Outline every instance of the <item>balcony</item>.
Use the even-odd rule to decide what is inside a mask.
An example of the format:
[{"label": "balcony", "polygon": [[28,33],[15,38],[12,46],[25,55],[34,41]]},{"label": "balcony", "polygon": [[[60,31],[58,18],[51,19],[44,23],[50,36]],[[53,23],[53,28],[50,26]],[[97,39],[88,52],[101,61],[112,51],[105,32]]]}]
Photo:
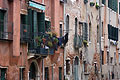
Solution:
[{"label": "balcony", "polygon": [[9,40],[7,41],[12,40],[13,40],[13,23],[9,23],[5,24],[3,21],[0,21],[0,40]]},{"label": "balcony", "polygon": [[25,24],[21,24],[20,33],[20,38],[21,42],[24,42],[22,43],[26,42],[25,43],[28,42],[30,38],[30,32],[29,34],[30,29],[29,31],[30,27],[30,26]]},{"label": "balcony", "polygon": [[57,50],[58,46],[58,40],[56,36],[50,32],[46,32],[48,33],[30,33],[33,35],[29,36],[32,38],[29,40],[28,49],[30,54],[31,53],[44,56],[51,55],[53,55],[55,50]]}]

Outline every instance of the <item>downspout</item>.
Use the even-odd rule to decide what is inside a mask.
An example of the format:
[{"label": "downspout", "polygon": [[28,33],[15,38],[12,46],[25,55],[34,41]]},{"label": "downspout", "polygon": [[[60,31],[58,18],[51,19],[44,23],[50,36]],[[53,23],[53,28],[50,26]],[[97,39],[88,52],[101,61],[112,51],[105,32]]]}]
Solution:
[{"label": "downspout", "polygon": [[[66,54],[65,50],[66,51],[64,46],[63,56],[64,60],[63,65],[64,63],[63,67],[64,65],[64,78],[65,80],[66,72]],[[65,24],[66,26],[65,19],[65,15],[66,17],[65,10],[66,7],[65,2],[64,3],[64,31],[65,29]],[[65,32],[64,33],[65,35]]]},{"label": "downspout", "polygon": [[102,5],[101,1],[103,0],[99,0],[99,4],[100,8],[99,9],[99,46],[100,58],[100,80],[102,80],[102,56],[101,43],[101,36],[102,31],[101,27],[102,29],[101,24],[101,6],[102,8],[101,3]]}]

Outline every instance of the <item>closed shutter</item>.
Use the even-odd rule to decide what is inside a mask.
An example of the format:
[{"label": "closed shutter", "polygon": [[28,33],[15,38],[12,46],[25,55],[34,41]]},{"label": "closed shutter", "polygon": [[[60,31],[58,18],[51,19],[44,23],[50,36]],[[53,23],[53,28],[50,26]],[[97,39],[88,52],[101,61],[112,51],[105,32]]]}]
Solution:
[{"label": "closed shutter", "polygon": [[3,35],[4,29],[4,19],[5,11],[1,10],[0,10],[0,37],[4,36]]},{"label": "closed shutter", "polygon": [[33,30],[32,26],[33,22],[33,17],[32,12],[34,12],[30,9],[28,9],[28,25],[30,26],[29,31],[30,29],[30,37],[32,37],[32,31],[33,33],[32,29]]},{"label": "closed shutter", "polygon": [[7,80],[5,79],[6,69],[1,69],[1,80]]},{"label": "closed shutter", "polygon": [[41,12],[43,13],[39,13],[38,11],[38,32],[43,32],[44,34],[45,30],[45,13]]}]

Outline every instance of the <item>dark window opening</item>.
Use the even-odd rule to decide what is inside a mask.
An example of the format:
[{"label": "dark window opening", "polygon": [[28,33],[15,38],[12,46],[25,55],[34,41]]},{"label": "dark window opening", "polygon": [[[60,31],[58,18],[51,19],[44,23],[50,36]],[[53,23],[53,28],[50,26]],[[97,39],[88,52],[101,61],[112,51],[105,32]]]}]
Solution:
[{"label": "dark window opening", "polygon": [[106,0],[102,0],[102,4],[106,5],[104,4],[106,4]]},{"label": "dark window opening", "polygon": [[6,68],[0,68],[0,80],[6,80]]},{"label": "dark window opening", "polygon": [[75,18],[75,35],[77,35],[77,18]]},{"label": "dark window opening", "polygon": [[113,61],[113,57],[110,58],[110,62],[112,65]]},{"label": "dark window opening", "polygon": [[118,28],[115,27],[109,24],[108,25],[108,38],[113,40],[118,41]]},{"label": "dark window opening", "polygon": [[84,68],[84,72],[87,72],[87,64],[85,60],[83,64]]},{"label": "dark window opening", "polygon": [[99,41],[99,26],[97,24],[97,44]]},{"label": "dark window opening", "polygon": [[70,60],[66,60],[66,74],[69,75],[70,75]]},{"label": "dark window opening", "polygon": [[59,80],[62,80],[62,67],[59,67]]},{"label": "dark window opening", "polygon": [[67,14],[66,19],[66,33],[69,33],[69,16]]},{"label": "dark window opening", "polygon": [[5,24],[5,11],[4,10],[0,10],[0,38],[3,38],[4,37],[4,33],[3,35],[4,32]]},{"label": "dark window opening", "polygon": [[107,64],[109,64],[109,52],[107,52]]},{"label": "dark window opening", "polygon": [[49,68],[47,67],[45,67],[45,80],[49,80]]},{"label": "dark window opening", "polygon": [[24,71],[25,69],[24,68],[20,68],[20,80],[25,80],[24,77]]},{"label": "dark window opening", "polygon": [[118,12],[118,0],[108,0],[108,7],[113,10],[113,11]]},{"label": "dark window opening", "polygon": [[104,51],[102,51],[102,64],[104,64]]},{"label": "dark window opening", "polygon": [[92,33],[91,28],[91,23],[89,23],[89,41],[91,41],[91,31]]},{"label": "dark window opening", "polygon": [[62,37],[62,24],[60,24],[60,37]]}]

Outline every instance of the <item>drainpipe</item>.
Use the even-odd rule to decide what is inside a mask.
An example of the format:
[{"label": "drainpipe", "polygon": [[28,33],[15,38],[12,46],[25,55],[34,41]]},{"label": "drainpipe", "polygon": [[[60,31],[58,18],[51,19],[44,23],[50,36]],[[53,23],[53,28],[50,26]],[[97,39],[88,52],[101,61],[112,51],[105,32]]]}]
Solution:
[{"label": "drainpipe", "polygon": [[101,24],[101,6],[102,8],[101,3],[102,5],[101,0],[99,0],[99,7],[100,5],[99,10],[99,46],[100,58],[100,80],[102,80],[102,56],[101,43],[101,37],[102,33],[101,35],[102,31],[101,27],[102,29]]},{"label": "drainpipe", "polygon": [[[66,75],[66,54],[65,50],[66,51],[64,46],[64,53],[63,51],[64,55],[63,53],[64,58],[63,56],[64,60],[63,64],[65,65],[63,65],[64,67],[64,79]],[[66,17],[65,10],[66,7],[65,2],[64,3],[64,31],[65,29],[65,24],[66,26],[65,19],[65,15]]]}]

